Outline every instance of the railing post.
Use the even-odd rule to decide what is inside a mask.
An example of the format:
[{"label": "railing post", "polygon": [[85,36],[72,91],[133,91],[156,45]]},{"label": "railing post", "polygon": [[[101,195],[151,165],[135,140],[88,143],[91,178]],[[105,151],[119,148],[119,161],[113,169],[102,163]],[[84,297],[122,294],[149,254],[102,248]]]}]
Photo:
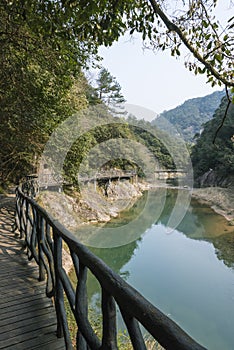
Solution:
[{"label": "railing post", "polygon": [[79,260],[79,278],[77,286],[76,295],[76,310],[79,322],[78,322],[77,343],[77,350],[86,350],[87,348],[87,343],[82,333],[83,323],[82,321],[87,319],[88,314],[87,295],[86,285],[87,279],[87,269]]},{"label": "railing post", "polygon": [[43,252],[42,245],[44,238],[44,221],[41,215],[37,215],[38,218],[37,223],[37,232],[38,246],[38,250],[39,268],[39,281],[44,281],[45,279],[45,269],[43,261]]},{"label": "railing post", "polygon": [[66,311],[65,312],[64,300],[63,287],[62,282],[60,278],[60,272],[62,269],[62,239],[57,233],[55,229],[53,228],[54,251],[54,259],[55,281],[55,306],[57,318],[57,337],[61,338],[64,337],[65,342],[66,346],[66,350],[73,350],[72,342],[71,342],[69,330],[67,322]]},{"label": "railing post", "polygon": [[120,307],[120,310],[124,321],[127,327],[129,334],[134,350],[147,350],[144,339],[143,338],[138,322],[136,319],[128,315],[127,312]]},{"label": "railing post", "polygon": [[88,317],[88,309],[87,286],[87,266],[85,265],[79,260],[79,271],[77,287],[76,292],[76,302],[75,309],[78,328],[77,337],[77,350],[86,350],[90,347],[93,350],[100,350],[101,345],[99,340],[93,330],[89,322]]},{"label": "railing post", "polygon": [[24,235],[25,234],[24,227],[24,221],[23,214],[24,216],[23,212],[24,202],[25,201],[22,195],[20,198],[20,205],[19,203],[20,208],[19,215],[20,213],[19,217],[20,231],[20,239],[25,238]]},{"label": "railing post", "polygon": [[15,235],[18,236],[18,233],[16,233],[17,228],[19,231],[20,227],[20,216],[19,211],[20,213],[20,208],[19,204],[20,198],[18,187],[17,187],[15,191],[16,196],[15,211],[15,221],[12,228],[12,232],[15,232]]},{"label": "railing post", "polygon": [[103,325],[103,332],[102,345],[101,349],[106,350],[116,350],[118,349],[117,344],[117,336],[116,315],[116,307],[114,298],[108,293],[106,291],[103,287],[102,290],[102,303]]}]

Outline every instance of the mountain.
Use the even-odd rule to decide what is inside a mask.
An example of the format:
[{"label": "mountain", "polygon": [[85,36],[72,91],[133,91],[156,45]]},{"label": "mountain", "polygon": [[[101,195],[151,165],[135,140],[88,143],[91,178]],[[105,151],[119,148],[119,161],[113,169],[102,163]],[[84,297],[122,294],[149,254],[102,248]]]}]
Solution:
[{"label": "mountain", "polygon": [[183,137],[186,142],[192,142],[195,135],[200,133],[203,125],[212,118],[215,111],[219,106],[222,98],[225,94],[225,91],[217,91],[213,93],[202,97],[190,99],[186,101],[181,105],[173,109],[166,111],[162,112],[159,116],[152,121],[152,125],[158,125],[165,119],[176,128],[178,133]]}]

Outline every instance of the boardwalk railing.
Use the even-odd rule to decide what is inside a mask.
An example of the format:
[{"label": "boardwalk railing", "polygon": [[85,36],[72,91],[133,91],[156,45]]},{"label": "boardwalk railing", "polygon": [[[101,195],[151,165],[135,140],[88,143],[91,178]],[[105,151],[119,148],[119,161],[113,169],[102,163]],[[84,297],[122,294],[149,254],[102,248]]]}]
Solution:
[{"label": "boardwalk railing", "polygon": [[86,181],[91,181],[95,179],[95,180],[119,178],[129,178],[133,177],[137,175],[137,172],[135,171],[122,170],[112,169],[114,170],[109,170],[97,172],[95,174],[91,175],[83,174],[80,176],[79,177],[79,181],[83,182]]},{"label": "boardwalk railing", "polygon": [[[64,301],[65,294],[78,327],[76,342],[76,349],[83,350],[113,350],[118,349],[117,342],[116,307],[118,306],[128,331],[133,350],[147,350],[141,330],[140,324],[166,349],[177,350],[200,350],[204,348],[197,343],[176,324],[148,301],[138,292],[123,280],[120,276],[115,273],[100,259],[92,253],[83,245],[64,227],[58,221],[53,219],[50,215],[31,198],[23,193],[20,186],[16,191],[16,223],[20,233],[20,237],[24,240],[29,259],[35,259],[39,267],[39,280],[47,279],[46,292],[47,296],[54,299],[57,318],[57,336],[65,338],[66,349],[73,349],[66,313]],[[98,338],[89,320],[88,313],[87,282],[87,273],[89,269],[101,286],[102,338]],[[62,251],[65,242],[69,249],[78,283],[74,288],[65,270]]]}]

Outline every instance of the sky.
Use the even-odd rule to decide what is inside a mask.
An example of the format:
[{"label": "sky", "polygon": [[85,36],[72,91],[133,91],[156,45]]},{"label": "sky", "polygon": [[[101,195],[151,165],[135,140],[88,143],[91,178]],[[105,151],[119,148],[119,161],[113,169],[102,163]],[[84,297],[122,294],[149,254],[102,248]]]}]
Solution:
[{"label": "sky", "polygon": [[[101,47],[99,53],[103,58],[102,65],[109,70],[111,74],[115,77],[122,88],[122,92],[128,104],[132,105],[136,105],[150,110],[149,119],[153,119],[154,115],[173,108],[181,104],[188,99],[204,96],[220,89],[218,86],[212,88],[206,81],[206,77],[202,75],[195,76],[192,72],[185,68],[183,58],[179,59],[170,56],[168,51],[154,53],[152,50],[144,49],[140,37],[134,36],[134,40],[127,35],[123,36],[109,48]],[[231,13],[228,9],[228,0],[220,0],[219,15],[223,17],[230,17]]]}]

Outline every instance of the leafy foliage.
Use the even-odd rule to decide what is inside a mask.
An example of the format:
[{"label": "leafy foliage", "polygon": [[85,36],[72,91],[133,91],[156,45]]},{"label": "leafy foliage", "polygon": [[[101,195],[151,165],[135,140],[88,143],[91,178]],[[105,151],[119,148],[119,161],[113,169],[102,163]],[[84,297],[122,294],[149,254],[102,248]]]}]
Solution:
[{"label": "leafy foliage", "polygon": [[[1,70],[0,75],[0,111],[1,131],[0,138],[2,147],[0,151],[1,182],[15,181],[27,173],[35,170],[38,158],[49,135],[59,122],[79,108],[87,106],[83,77],[80,73],[80,64],[89,56],[89,52],[86,48],[86,57],[81,50],[78,56],[79,47],[74,42],[72,47],[70,42],[51,34],[53,24],[50,21],[50,15],[54,11],[48,4],[35,1],[5,1],[0,3],[0,18],[1,22],[0,41],[1,48],[0,55]],[[44,6],[49,6],[45,10]]]},{"label": "leafy foliage", "polygon": [[[181,44],[185,46],[192,55],[186,59],[186,66],[197,74],[207,74],[209,82],[224,84],[228,86],[234,86],[233,77],[233,19],[232,15],[226,24],[221,25],[215,15],[217,0],[180,0],[176,1],[162,0],[131,0],[127,1],[121,0],[115,2],[108,0],[89,1],[61,0],[57,1],[49,0],[44,1],[32,0],[17,0],[13,2],[7,1],[1,4],[1,10],[5,24],[0,35],[0,40],[3,44],[11,39],[12,43],[25,48],[25,52],[34,53],[34,57],[40,56],[47,63],[43,48],[50,46],[54,55],[60,56],[63,67],[66,62],[69,70],[74,69],[77,62],[84,64],[91,54],[96,55],[98,45],[110,45],[129,29],[131,35],[135,32],[140,32],[146,44],[157,50],[169,49],[172,55],[177,56],[181,55]],[[28,32],[21,34],[21,28],[26,28]],[[13,18],[14,26],[8,24]],[[34,51],[35,44],[38,48],[38,53]],[[230,1],[230,8],[234,5]],[[57,67],[61,68],[61,64]]]},{"label": "leafy foliage", "polygon": [[231,104],[228,111],[226,119],[223,126],[217,136],[215,142],[213,142],[216,131],[222,121],[227,104],[227,98],[224,97],[219,107],[216,111],[213,118],[204,125],[204,129],[192,150],[192,159],[195,177],[202,175],[211,169],[215,170],[219,175],[228,176],[234,173],[234,105]]},{"label": "leafy foliage", "polygon": [[[28,172],[34,171],[40,154],[46,141],[54,128],[71,113],[98,102],[94,91],[83,78],[80,69],[90,65],[94,58],[98,60],[97,51],[100,45],[110,45],[129,29],[130,33],[141,32],[145,45],[155,49],[170,49],[172,55],[180,56],[180,47],[183,42],[196,61],[186,60],[188,68],[197,73],[206,73],[211,84],[218,82],[233,87],[233,57],[231,51],[233,43],[233,16],[223,29],[212,16],[217,1],[206,0],[198,1],[181,0],[174,2],[175,7],[171,6],[171,1],[163,0],[158,1],[134,0],[127,1],[121,0],[117,1],[100,0],[96,1],[54,0],[0,1],[0,19],[1,23],[0,38],[0,62],[1,66],[0,79],[0,112],[1,130],[0,141],[3,146],[0,152],[0,161],[2,182],[13,181]],[[119,101],[122,97],[117,83],[113,81],[116,92],[112,93],[112,102]],[[96,141],[91,136],[90,144]]]},{"label": "leafy foliage", "polygon": [[[0,103],[1,107],[0,112],[1,127],[0,140],[2,146],[0,151],[1,177],[3,182],[11,181],[15,182],[28,173],[36,172],[38,159],[49,136],[55,127],[70,114],[79,108],[84,108],[87,104],[85,92],[81,87],[83,78],[81,77],[73,87],[69,90],[61,90],[56,83],[51,83],[51,75],[40,71],[42,70],[32,69],[31,74],[31,80],[23,77],[13,85],[10,91],[1,98]],[[45,78],[48,82],[47,87],[40,81]],[[41,76],[45,73],[45,77]]]}]

